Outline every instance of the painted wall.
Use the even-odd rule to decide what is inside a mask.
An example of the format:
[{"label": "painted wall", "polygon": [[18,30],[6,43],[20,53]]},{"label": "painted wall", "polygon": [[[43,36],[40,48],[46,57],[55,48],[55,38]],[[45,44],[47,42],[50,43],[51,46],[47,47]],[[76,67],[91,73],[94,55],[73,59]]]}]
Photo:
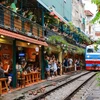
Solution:
[{"label": "painted wall", "polygon": [[85,23],[83,21],[85,17],[84,10],[84,6],[80,1],[76,0],[72,0],[72,21],[75,26],[80,28],[81,30],[85,32]]},{"label": "painted wall", "polygon": [[6,70],[6,65],[11,64],[12,58],[12,53],[13,53],[12,49],[12,45],[6,44],[1,44],[0,42],[0,60],[3,64],[3,69]]},{"label": "painted wall", "polygon": [[72,20],[72,0],[41,0],[44,4],[48,6],[48,8],[53,7],[57,12],[58,13],[67,20],[70,21]]}]

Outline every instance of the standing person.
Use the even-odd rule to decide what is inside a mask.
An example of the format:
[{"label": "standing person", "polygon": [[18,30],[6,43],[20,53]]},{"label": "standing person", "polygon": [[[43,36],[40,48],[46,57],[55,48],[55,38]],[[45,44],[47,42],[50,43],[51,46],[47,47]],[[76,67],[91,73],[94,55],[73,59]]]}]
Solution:
[{"label": "standing person", "polygon": [[50,69],[48,65],[48,63],[49,57],[47,56],[45,56],[44,65],[47,75],[47,79],[50,79]]},{"label": "standing person", "polygon": [[52,58],[50,56],[49,60],[48,64],[49,64],[50,71],[50,75],[52,78],[54,71],[54,67],[52,65]]},{"label": "standing person", "polygon": [[4,23],[4,11],[3,7],[5,4],[5,0],[0,0],[0,25],[2,25],[3,27]]},{"label": "standing person", "polygon": [[76,59],[74,64],[75,68],[75,71],[77,71],[77,59]]},{"label": "standing person", "polygon": [[57,74],[60,75],[61,64],[62,63],[58,62],[57,67]]},{"label": "standing person", "polygon": [[77,67],[79,71],[80,68],[80,60],[77,60]]},{"label": "standing person", "polygon": [[57,76],[57,60],[56,62],[55,58],[53,58],[53,62],[54,72],[55,76]]},{"label": "standing person", "polygon": [[65,70],[64,68],[64,72],[66,72],[66,70],[68,67],[68,60],[67,55],[64,59],[63,63]]},{"label": "standing person", "polygon": [[72,59],[73,58],[69,58],[69,63],[71,69],[73,61]]}]

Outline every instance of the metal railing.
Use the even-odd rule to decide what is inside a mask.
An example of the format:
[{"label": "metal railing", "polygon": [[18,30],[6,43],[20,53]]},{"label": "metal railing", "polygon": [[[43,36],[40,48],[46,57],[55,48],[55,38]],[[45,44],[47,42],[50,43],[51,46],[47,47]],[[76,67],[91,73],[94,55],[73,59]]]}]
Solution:
[{"label": "metal railing", "polygon": [[21,15],[17,13],[16,13],[9,9],[4,6],[0,5],[0,27],[11,30],[12,31],[19,33],[23,35],[25,35],[31,37],[40,37],[40,38],[44,36],[43,31],[43,27],[32,21],[31,21],[27,18],[25,18]]}]

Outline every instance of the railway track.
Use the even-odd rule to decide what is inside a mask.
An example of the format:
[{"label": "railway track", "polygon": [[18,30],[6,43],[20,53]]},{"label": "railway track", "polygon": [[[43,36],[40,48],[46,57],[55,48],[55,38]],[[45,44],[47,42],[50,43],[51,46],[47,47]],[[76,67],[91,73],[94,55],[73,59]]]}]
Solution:
[{"label": "railway track", "polygon": [[26,97],[22,100],[71,100],[72,93],[73,95],[75,92],[76,91],[82,86],[84,85],[82,84],[84,84],[95,75],[95,72],[82,72],[84,73],[80,73],[76,75],[66,79],[66,80],[56,83],[52,86],[48,87],[45,87],[45,91],[44,92],[37,95],[33,97],[31,96],[32,94],[29,95],[28,93],[24,93],[24,97]]},{"label": "railway track", "polygon": [[[98,88],[100,90],[98,86],[97,85],[96,76],[95,76],[92,78],[87,82],[80,88],[76,91],[74,91],[76,92],[72,94],[69,98],[69,100],[100,100],[100,91],[97,91]],[[95,88],[96,92],[94,90]],[[92,92],[92,93],[91,94],[91,92]],[[93,94],[94,94],[94,95],[93,96]],[[97,99],[94,99],[95,98]]]}]

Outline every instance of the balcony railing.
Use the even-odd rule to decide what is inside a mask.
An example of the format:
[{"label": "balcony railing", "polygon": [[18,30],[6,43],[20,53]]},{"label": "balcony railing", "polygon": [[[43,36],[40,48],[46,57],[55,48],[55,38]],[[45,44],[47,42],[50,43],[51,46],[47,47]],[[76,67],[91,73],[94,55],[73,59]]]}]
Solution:
[{"label": "balcony railing", "polygon": [[43,30],[42,26],[39,25],[34,22],[29,20],[28,18],[25,18],[19,14],[14,12],[11,10],[1,5],[0,6],[0,27],[11,30],[12,31],[19,33],[23,35],[25,35],[30,37],[39,38],[37,37],[41,38],[45,36],[43,34]]}]

